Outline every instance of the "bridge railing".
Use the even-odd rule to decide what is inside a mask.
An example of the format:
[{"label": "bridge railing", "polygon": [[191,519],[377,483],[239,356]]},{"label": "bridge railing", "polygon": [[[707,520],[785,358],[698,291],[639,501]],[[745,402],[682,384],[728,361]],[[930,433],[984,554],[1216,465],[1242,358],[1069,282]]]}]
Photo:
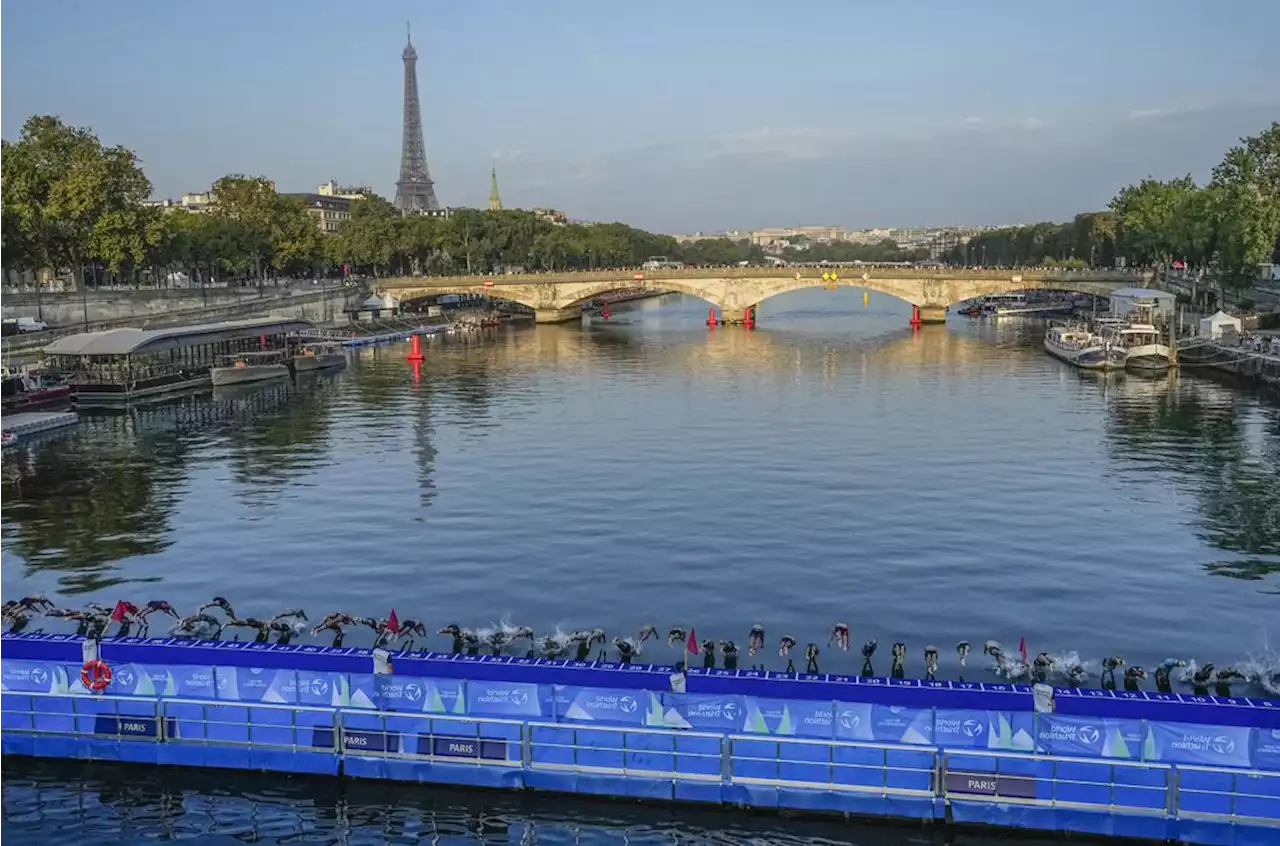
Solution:
[{"label": "bridge railing", "polygon": [[937,789],[937,748],[876,743],[778,738],[763,739],[745,735],[733,735],[726,738],[729,782],[737,784],[770,784],[828,791],[847,791],[900,796],[933,797]]},{"label": "bridge railing", "polygon": [[448,287],[471,288],[555,282],[577,283],[600,282],[628,282],[647,285],[665,280],[713,279],[751,279],[796,277],[820,280],[823,273],[837,273],[841,281],[853,281],[859,278],[895,279],[977,280],[1006,280],[1087,282],[1092,281],[1130,284],[1151,278],[1148,272],[1121,270],[1082,270],[1039,268],[946,268],[861,265],[840,266],[812,264],[771,267],[761,266],[744,267],[736,266],[694,267],[675,269],[628,268],[560,271],[537,273],[394,277],[377,280],[377,287],[387,289],[410,287]]},{"label": "bridge railing", "polygon": [[999,803],[1027,803],[1084,810],[1159,815],[1176,814],[1178,810],[1174,765],[1062,757],[1015,755],[984,751],[948,749],[943,751],[939,759],[940,795],[951,801]]}]

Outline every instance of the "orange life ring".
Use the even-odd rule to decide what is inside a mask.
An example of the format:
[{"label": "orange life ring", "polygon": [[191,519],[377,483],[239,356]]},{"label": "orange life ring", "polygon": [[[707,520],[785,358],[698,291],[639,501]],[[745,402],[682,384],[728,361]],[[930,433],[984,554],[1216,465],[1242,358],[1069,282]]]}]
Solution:
[{"label": "orange life ring", "polygon": [[95,659],[83,663],[80,678],[85,688],[95,692],[100,692],[108,686],[112,679],[112,671],[107,663],[99,659]]}]

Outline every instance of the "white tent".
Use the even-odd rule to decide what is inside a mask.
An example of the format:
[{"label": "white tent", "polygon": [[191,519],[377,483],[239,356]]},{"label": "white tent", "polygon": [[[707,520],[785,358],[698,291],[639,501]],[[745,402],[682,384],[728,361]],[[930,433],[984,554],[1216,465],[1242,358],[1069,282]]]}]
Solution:
[{"label": "white tent", "polygon": [[1199,336],[1215,339],[1220,337],[1224,332],[1229,330],[1239,334],[1241,327],[1241,321],[1220,310],[1213,315],[1200,319],[1199,324]]}]

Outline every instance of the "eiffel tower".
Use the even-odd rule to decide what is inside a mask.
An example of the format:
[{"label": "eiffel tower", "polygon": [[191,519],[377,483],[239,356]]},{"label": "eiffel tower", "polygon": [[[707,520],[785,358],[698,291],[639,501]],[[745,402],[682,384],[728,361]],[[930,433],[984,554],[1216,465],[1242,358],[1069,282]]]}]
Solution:
[{"label": "eiffel tower", "polygon": [[404,213],[418,213],[439,211],[440,207],[429,172],[425,154],[416,69],[417,54],[412,45],[410,36],[402,55],[404,66],[404,106],[402,152],[402,160],[394,205]]}]

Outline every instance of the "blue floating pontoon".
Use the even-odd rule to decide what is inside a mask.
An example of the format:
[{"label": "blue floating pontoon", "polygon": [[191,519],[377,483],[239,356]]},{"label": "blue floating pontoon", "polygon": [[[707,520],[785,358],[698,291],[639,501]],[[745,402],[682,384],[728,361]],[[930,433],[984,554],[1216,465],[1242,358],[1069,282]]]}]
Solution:
[{"label": "blue floating pontoon", "polygon": [[3,754],[283,771],[884,816],[1221,844],[1280,843],[1280,702],[1266,699],[1097,690],[1055,690],[1050,700],[1021,685],[714,670],[677,674],[673,667],[426,653],[395,653],[378,673],[372,649],[135,638],[104,639],[97,654],[111,669],[111,682],[94,694],[80,681],[85,642],[74,635],[4,635],[2,680]]}]

